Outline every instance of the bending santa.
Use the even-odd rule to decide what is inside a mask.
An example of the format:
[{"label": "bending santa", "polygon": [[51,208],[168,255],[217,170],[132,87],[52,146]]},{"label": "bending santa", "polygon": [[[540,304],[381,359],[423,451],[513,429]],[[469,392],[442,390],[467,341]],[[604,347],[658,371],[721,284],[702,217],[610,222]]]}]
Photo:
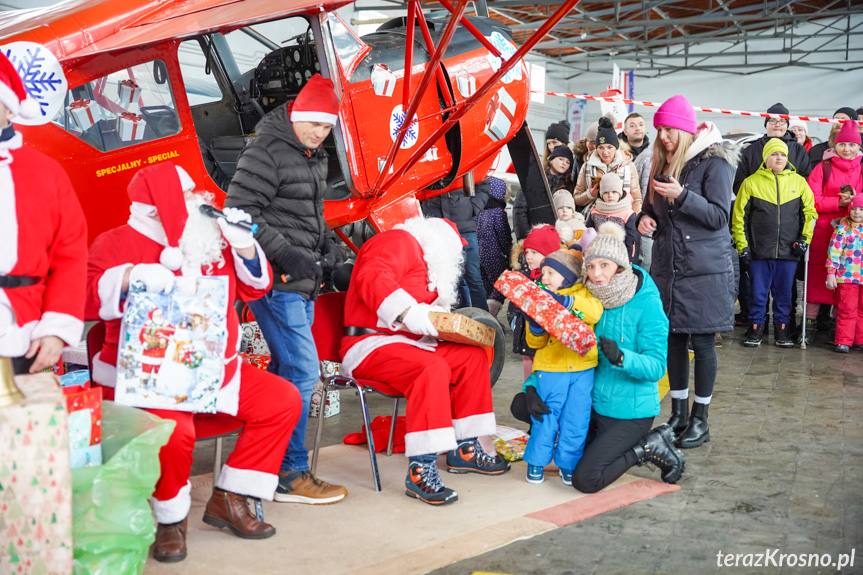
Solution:
[{"label": "bending santa", "polygon": [[15,373],[34,373],[51,366],[59,360],[64,346],[77,346],[82,335],[87,248],[87,233],[83,212],[66,173],[56,161],[23,144],[22,135],[17,133],[10,122],[15,117],[32,118],[39,114],[38,104],[28,97],[19,76],[6,56],[0,52],[0,357],[11,357]]},{"label": "bending santa", "polygon": [[496,426],[492,405],[491,386],[485,351],[481,347],[436,341],[438,333],[428,317],[429,310],[448,311],[456,301],[464,242],[451,222],[445,219],[415,217],[389,231],[378,234],[364,244],[355,263],[347,296],[345,312],[345,336],[341,343],[342,369],[349,375],[386,384],[404,395],[407,399],[405,444],[409,465],[405,483],[407,495],[433,505],[443,505],[457,501],[457,494],[443,485],[436,465],[437,453],[447,452],[446,463],[449,472],[499,475],[509,470],[509,463],[484,452],[476,437],[493,434]]},{"label": "bending santa", "polygon": [[[132,202],[129,223],[99,236],[91,248],[88,272],[86,318],[106,321],[106,337],[102,349],[93,359],[93,381],[109,388],[115,387],[118,336],[129,282],[141,281],[149,292],[170,292],[177,276],[221,275],[229,278],[229,303],[237,297],[247,301],[262,297],[271,287],[271,270],[262,251],[250,231],[202,216],[198,208],[210,198],[192,192],[195,184],[183,169],[167,162],[139,170],[127,188]],[[235,448],[225,464],[205,509],[204,522],[220,528],[227,527],[240,538],[261,539],[273,536],[276,528],[259,520],[248,508],[247,497],[271,500],[278,483],[278,469],[299,414],[301,400],[295,387],[285,380],[238,361],[239,322],[232,305],[227,304],[228,329],[223,382],[217,401],[218,417],[233,418],[245,425]],[[171,437],[160,453],[161,475],[151,501],[158,525],[153,551],[158,561],[180,561],[186,557],[185,537],[191,500],[189,481],[195,437],[194,413],[148,409],[151,413],[177,422]],[[226,209],[228,222],[251,221],[245,211]],[[106,399],[113,399],[113,389],[105,389]]]}]

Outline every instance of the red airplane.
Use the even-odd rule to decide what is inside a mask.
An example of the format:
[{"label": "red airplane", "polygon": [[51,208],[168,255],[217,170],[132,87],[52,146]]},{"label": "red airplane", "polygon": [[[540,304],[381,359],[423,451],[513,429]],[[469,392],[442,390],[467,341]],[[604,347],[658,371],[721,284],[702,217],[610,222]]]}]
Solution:
[{"label": "red airplane", "polygon": [[534,191],[550,206],[550,195],[525,121],[530,85],[522,58],[579,0],[567,0],[523,46],[517,49],[507,28],[493,19],[464,16],[467,0],[441,0],[439,7],[451,13],[446,21],[425,19],[419,0],[407,2],[408,17],[391,20],[372,33],[359,38],[334,11],[347,1],[273,0],[69,0],[53,7],[0,13],[0,46],[18,68],[30,96],[40,104],[42,116],[20,128],[27,143],[60,161],[68,172],[86,214],[90,238],[125,222],[128,215],[127,185],[137,168],[165,160],[182,165],[202,188],[214,193],[220,205],[244,144],[253,136],[254,126],[267,111],[292,99],[315,72],[333,80],[341,102],[338,124],[325,144],[330,160],[325,218],[332,228],[365,218],[380,231],[419,213],[418,201],[454,189],[471,189],[470,182],[485,179],[502,147],[508,144],[525,193]]}]

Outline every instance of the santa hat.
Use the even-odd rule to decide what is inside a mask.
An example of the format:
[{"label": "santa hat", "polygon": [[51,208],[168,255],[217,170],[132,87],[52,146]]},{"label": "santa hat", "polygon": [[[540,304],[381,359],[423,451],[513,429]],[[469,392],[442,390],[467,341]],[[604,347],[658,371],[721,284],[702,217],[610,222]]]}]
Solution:
[{"label": "santa hat", "polygon": [[167,246],[160,254],[160,263],[172,271],[180,269],[183,259],[179,245],[188,217],[183,191],[194,191],[195,183],[184,169],[169,162],[163,162],[139,170],[129,183],[128,192],[131,201],[140,205],[154,207],[159,216],[167,238]]},{"label": "santa hat", "polygon": [[445,224],[455,233],[463,247],[467,247],[468,242],[461,236],[456,224],[450,220],[445,218],[429,218],[430,224],[438,230],[442,235],[446,235],[447,229],[442,225]]},{"label": "santa hat", "polygon": [[29,98],[22,81],[14,66],[6,56],[0,51],[0,100],[11,113],[22,118],[27,119],[35,118],[39,112],[39,107],[36,101],[31,98]]},{"label": "santa hat", "polygon": [[325,123],[335,125],[338,117],[339,101],[335,91],[333,82],[329,79],[323,77],[319,74],[314,74],[299,93],[297,97],[291,104],[289,108],[291,122],[306,122]]}]

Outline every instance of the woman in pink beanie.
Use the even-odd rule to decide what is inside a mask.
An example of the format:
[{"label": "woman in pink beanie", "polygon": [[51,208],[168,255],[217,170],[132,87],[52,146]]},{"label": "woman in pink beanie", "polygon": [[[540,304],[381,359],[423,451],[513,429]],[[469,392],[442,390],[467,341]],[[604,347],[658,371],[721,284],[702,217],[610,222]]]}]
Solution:
[{"label": "woman in pink beanie", "polygon": [[[666,101],[654,115],[654,125],[657,130],[649,190],[645,194],[642,211],[638,221],[639,232],[644,235],[654,233],[654,242],[650,272],[659,290],[670,325],[667,355],[667,366],[672,398],[672,416],[668,422],[677,436],[676,444],[683,448],[697,447],[710,439],[707,421],[707,408],[712,397],[717,368],[714,333],[733,330],[734,320],[734,276],[732,264],[733,251],[729,229],[730,214],[733,203],[732,185],[739,151],[736,145],[723,142],[718,129],[710,122],[697,123],[694,110],[685,97],[676,95]],[[689,418],[689,359],[687,345],[690,338],[695,355],[695,401]]]},{"label": "woman in pink beanie", "polygon": [[836,305],[836,293],[826,287],[827,273],[825,262],[828,258],[829,243],[834,230],[832,221],[848,215],[848,208],[854,196],[863,192],[863,179],[861,163],[861,139],[857,121],[846,120],[835,138],[834,146],[824,152],[822,161],[817,164],[809,175],[808,182],[813,192],[818,215],[810,249],[805,299],[806,303],[806,336],[807,344],[811,342],[816,332],[816,319],[821,305]]}]

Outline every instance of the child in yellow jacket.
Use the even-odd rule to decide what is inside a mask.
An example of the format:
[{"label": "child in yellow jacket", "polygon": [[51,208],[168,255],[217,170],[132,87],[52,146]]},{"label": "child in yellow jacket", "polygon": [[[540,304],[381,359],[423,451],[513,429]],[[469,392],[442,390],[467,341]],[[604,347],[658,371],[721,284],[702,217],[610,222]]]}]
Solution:
[{"label": "child in yellow jacket", "polygon": [[[536,484],[544,482],[543,468],[554,460],[558,467],[564,484],[571,485],[572,473],[583,453],[590,416],[594,369],[598,363],[598,352],[594,346],[583,358],[547,333],[531,319],[526,317],[529,327],[526,338],[528,346],[537,349],[533,367],[536,373],[535,388],[528,385],[525,390],[528,400],[535,394],[551,411],[541,419],[533,417],[531,434],[523,459],[528,463],[527,482]],[[591,329],[599,321],[604,307],[583,285],[580,280],[583,257],[579,250],[570,249],[555,252],[546,256],[541,265],[542,283],[563,306],[577,313]]]}]

